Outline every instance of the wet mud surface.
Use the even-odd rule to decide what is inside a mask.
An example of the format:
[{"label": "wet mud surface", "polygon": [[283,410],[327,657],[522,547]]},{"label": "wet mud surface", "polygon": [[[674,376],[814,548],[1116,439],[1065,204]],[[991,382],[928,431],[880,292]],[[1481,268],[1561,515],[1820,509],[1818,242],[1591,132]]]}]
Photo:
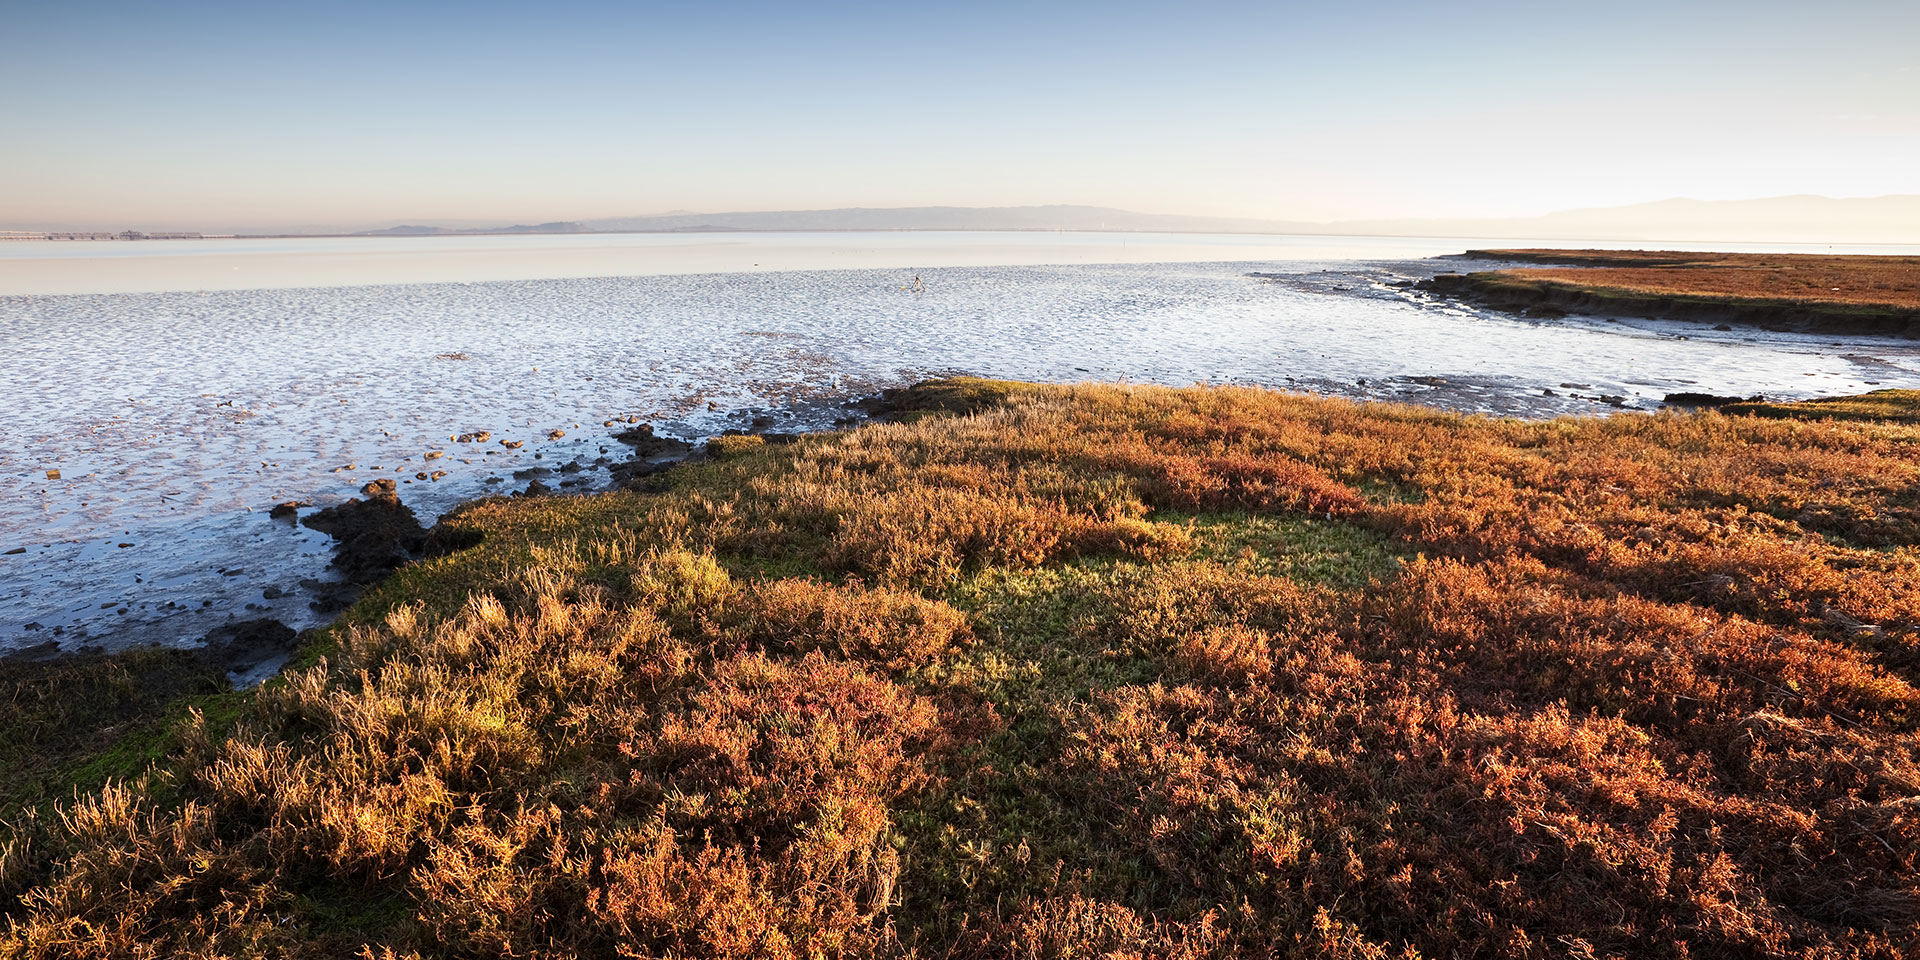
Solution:
[{"label": "wet mud surface", "polygon": [[[1490,268],[1443,258],[1425,261],[1240,263],[811,272],[434,284],[294,290],[0,298],[0,628],[0,649],[195,643],[214,631],[265,619],[299,629],[331,619],[365,582],[438,546],[428,533],[441,513],[477,496],[633,487],[721,432],[750,429],[772,439],[860,419],[846,401],[925,377],[959,373],[1030,380],[1246,383],[1523,417],[1657,408],[1668,395],[1787,399],[1920,384],[1920,346],[1905,342],[1716,329],[1686,322],[1517,316],[1433,296],[1416,284],[1440,273]],[[924,293],[901,289],[913,273],[925,279]]]}]

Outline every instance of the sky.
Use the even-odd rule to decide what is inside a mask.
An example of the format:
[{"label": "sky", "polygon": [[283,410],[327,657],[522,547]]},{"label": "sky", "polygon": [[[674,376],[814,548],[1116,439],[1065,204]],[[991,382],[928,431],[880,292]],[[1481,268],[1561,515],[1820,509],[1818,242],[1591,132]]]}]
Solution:
[{"label": "sky", "polygon": [[1920,192],[1920,3],[1900,2],[1330,3],[756,3],[235,3],[0,0],[0,227],[366,226],[406,222],[531,222],[666,213],[866,206],[1088,204],[1159,213],[1316,220],[1404,217],[1510,217],[1679,197],[1735,199],[1797,194],[1849,197]]}]

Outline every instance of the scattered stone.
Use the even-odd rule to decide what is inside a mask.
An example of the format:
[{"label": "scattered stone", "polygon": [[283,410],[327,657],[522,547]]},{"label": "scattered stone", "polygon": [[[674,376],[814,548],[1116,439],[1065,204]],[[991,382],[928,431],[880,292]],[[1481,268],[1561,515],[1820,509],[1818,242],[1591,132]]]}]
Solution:
[{"label": "scattered stone", "polygon": [[517,449],[523,446],[524,441],[500,440],[500,445],[508,449]]},{"label": "scattered stone", "polygon": [[1723,323],[1714,326],[1713,329],[1719,332],[1731,332],[1735,329],[1731,325]]},{"label": "scattered stone", "polygon": [[444,456],[444,451],[429,451],[424,454],[423,459],[427,461],[438,459]]},{"label": "scattered stone", "polygon": [[50,480],[57,480],[61,479],[61,472],[57,469],[50,469],[46,471],[46,478]]},{"label": "scattered stone", "polygon": [[5,551],[3,555],[17,555],[27,553],[27,548],[23,547],[18,547]]},{"label": "scattered stone", "polygon": [[492,436],[489,431],[477,431],[475,432],[460,434],[455,437],[456,442],[465,443],[487,442]]},{"label": "scattered stone", "polygon": [[421,480],[425,480],[429,479],[429,474],[426,472],[417,472],[415,475],[415,479]]},{"label": "scattered stone", "polygon": [[446,471],[442,470],[432,472],[429,476],[430,479],[436,482],[447,475]]},{"label": "scattered stone", "polygon": [[298,501],[288,501],[274,505],[269,511],[269,516],[274,519],[293,518],[299,509],[313,506],[310,502]]},{"label": "scattered stone", "polygon": [[397,499],[396,485],[394,480],[390,478],[381,478],[370,482],[362,487],[360,492],[364,495],[378,499],[380,498]]},{"label": "scattered stone", "polygon": [[548,437],[549,440],[557,440],[566,436],[565,430],[560,429],[556,429],[549,432]]},{"label": "scattered stone", "polygon": [[550,494],[552,490],[537,478],[529,483],[526,489],[518,494],[520,496],[540,496]]},{"label": "scattered stone", "polygon": [[285,596],[285,592],[279,587],[275,585],[270,585],[263,589],[262,594],[263,598],[270,600],[278,599]]}]

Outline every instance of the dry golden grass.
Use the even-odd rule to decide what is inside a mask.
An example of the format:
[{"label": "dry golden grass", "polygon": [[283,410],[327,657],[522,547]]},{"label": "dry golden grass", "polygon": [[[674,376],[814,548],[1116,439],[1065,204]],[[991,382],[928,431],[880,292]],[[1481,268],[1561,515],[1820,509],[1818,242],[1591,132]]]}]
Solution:
[{"label": "dry golden grass", "polygon": [[1920,426],[1674,413],[1520,423],[1247,390],[1018,386],[969,381],[920,390],[925,418],[757,449],[673,473],[661,493],[483,502],[452,522],[487,537],[481,547],[404,571],[354,610],[319,658],[261,690],[230,735],[189,720],[160,768],[15,825],[0,854],[1,956],[748,957],[1905,957],[1920,947]]},{"label": "dry golden grass", "polygon": [[1920,390],[1882,389],[1859,395],[1824,398],[1794,402],[1772,403],[1760,402],[1729,404],[1722,407],[1722,412],[1732,415],[1747,415],[1796,419],[1832,419],[1914,424],[1920,422]]},{"label": "dry golden grass", "polygon": [[1580,268],[1521,268],[1499,271],[1499,275],[1554,283],[1561,286],[1642,295],[1848,305],[1913,310],[1920,309],[1920,257],[1900,256],[1709,253],[1656,251],[1546,250],[1497,250],[1484,252],[1493,257],[1575,265]]}]

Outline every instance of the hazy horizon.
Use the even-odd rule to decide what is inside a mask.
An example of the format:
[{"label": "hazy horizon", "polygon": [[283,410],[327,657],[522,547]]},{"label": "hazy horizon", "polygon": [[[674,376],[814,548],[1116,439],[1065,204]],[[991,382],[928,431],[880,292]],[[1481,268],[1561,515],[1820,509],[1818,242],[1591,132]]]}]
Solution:
[{"label": "hazy horizon", "polygon": [[604,4],[334,5],[323,11],[211,2],[158,6],[114,2],[20,7],[0,38],[0,71],[11,93],[0,105],[12,144],[0,190],[0,223],[159,229],[464,222],[502,224],[640,216],[659,211],[783,211],[861,207],[1089,205],[1156,214],[1313,222],[1431,218],[1520,218],[1689,196],[1709,201],[1802,195],[1861,197],[1920,193],[1920,79],[1910,62],[1920,9],[1881,3],[1616,5],[1603,13],[1508,3],[1354,9],[1282,4],[974,6],[962,12],[847,3],[821,8],[738,2],[688,9]]},{"label": "hazy horizon", "polygon": [[670,211],[659,214],[517,224],[491,220],[435,218],[390,218],[376,222],[229,224],[198,222],[141,223],[109,222],[0,223],[0,228],[44,232],[197,231],[212,236],[353,236],[529,233],[552,232],[617,233],[737,232],[741,233],[980,232],[1001,233],[1026,231],[1356,237],[1551,239],[1595,241],[1813,243],[1875,245],[1920,243],[1920,194],[1856,198],[1835,198],[1806,195],[1720,202],[1677,198],[1625,206],[1559,211],[1531,218],[1394,219],[1312,222],[1149,214],[1112,208],[1080,206],[843,208],[793,211]]}]

